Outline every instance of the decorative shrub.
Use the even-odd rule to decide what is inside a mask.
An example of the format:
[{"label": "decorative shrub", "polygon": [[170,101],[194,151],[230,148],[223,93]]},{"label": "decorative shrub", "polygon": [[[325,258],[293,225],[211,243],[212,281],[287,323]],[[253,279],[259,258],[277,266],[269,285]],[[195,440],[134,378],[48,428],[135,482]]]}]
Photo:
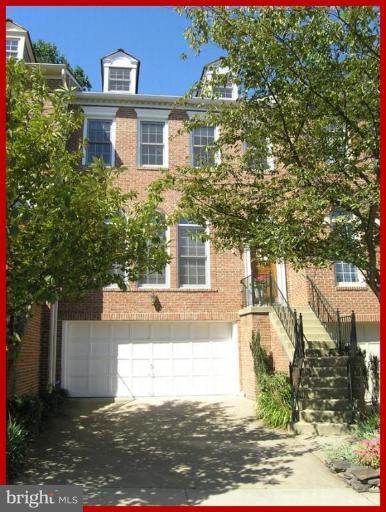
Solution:
[{"label": "decorative shrub", "polygon": [[25,459],[28,443],[29,432],[24,425],[16,420],[9,418],[7,425],[7,447],[6,451],[7,463],[7,472],[8,480],[13,480],[21,469]]},{"label": "decorative shrub", "polygon": [[356,457],[353,451],[353,445],[349,443],[345,443],[332,447],[330,447],[325,450],[326,457],[328,461],[348,461],[354,463],[356,462]]},{"label": "decorative shrub", "polygon": [[261,389],[257,401],[257,412],[258,416],[267,426],[277,428],[283,428],[287,427],[291,419],[292,408],[291,405],[291,388],[287,374],[276,372],[265,376],[261,383]]},{"label": "decorative shrub", "polygon": [[379,433],[380,425],[380,419],[379,412],[373,411],[365,415],[363,415],[358,419],[353,432],[354,436],[358,439],[368,439],[376,437]]},{"label": "decorative shrub", "polygon": [[258,384],[265,379],[266,376],[273,373],[272,357],[268,355],[265,349],[261,345],[260,337],[260,333],[257,332],[252,334],[252,339],[250,343],[250,347],[254,363],[254,369],[256,377]]},{"label": "decorative shrub", "polygon": [[8,400],[8,415],[19,424],[23,425],[29,433],[38,433],[42,418],[43,405],[42,402],[38,396],[30,395],[16,395]]},{"label": "decorative shrub", "polygon": [[363,439],[356,447],[353,451],[356,457],[357,461],[361,464],[375,468],[373,469],[379,468],[380,464],[380,436],[370,439]]}]

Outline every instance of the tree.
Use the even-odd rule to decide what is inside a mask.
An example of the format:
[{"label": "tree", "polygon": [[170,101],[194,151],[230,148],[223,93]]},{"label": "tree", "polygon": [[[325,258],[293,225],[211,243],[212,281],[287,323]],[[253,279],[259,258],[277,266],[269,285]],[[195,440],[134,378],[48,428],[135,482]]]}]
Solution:
[{"label": "tree", "polygon": [[[256,249],[256,259],[285,259],[299,269],[311,265],[326,266],[337,260],[350,262],[359,268],[374,293],[379,297],[379,10],[371,7],[319,7],[259,8],[201,7],[180,10],[191,23],[185,34],[191,47],[199,53],[202,46],[211,41],[226,52],[221,65],[239,87],[239,99],[235,102],[213,101],[205,117],[187,122],[187,130],[204,123],[220,127],[216,148],[221,155],[221,163],[194,168],[183,167],[167,175],[166,184],[182,192],[179,208],[199,222],[210,221],[215,235],[214,243],[223,248],[250,246]],[[224,85],[226,77],[214,69],[212,84]],[[270,152],[274,158],[274,171],[267,169],[266,162]],[[200,82],[189,92],[190,97],[203,89]],[[247,151],[242,151],[240,141],[246,142]]]},{"label": "tree", "polygon": [[11,59],[7,64],[7,292],[8,347],[11,352],[16,350],[25,321],[33,304],[52,303],[60,299],[69,300],[77,299],[87,291],[100,289],[111,283],[116,283],[125,290],[125,280],[134,281],[147,270],[161,270],[168,258],[166,248],[160,230],[165,229],[163,216],[157,212],[158,194],[149,194],[147,200],[140,202],[133,193],[123,193],[115,182],[121,170],[107,167],[100,160],[85,169],[79,165],[82,147],[70,152],[67,142],[81,126],[82,118],[78,111],[70,108],[71,92],[65,89],[50,91],[37,69]]},{"label": "tree", "polygon": [[91,89],[91,84],[88,77],[85,73],[83,69],[78,65],[73,68],[69,63],[67,59],[64,55],[60,53],[57,47],[54,43],[47,42],[40,39],[33,43],[33,47],[37,62],[44,63],[65,64],[81,86],[87,89]]}]

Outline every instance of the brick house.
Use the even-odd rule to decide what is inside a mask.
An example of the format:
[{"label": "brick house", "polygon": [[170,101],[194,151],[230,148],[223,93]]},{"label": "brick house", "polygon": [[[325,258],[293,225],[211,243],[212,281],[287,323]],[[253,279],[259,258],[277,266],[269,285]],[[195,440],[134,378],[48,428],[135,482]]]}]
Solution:
[{"label": "brick house", "polygon": [[[209,228],[192,224],[186,219],[181,219],[178,225],[170,226],[164,236],[170,241],[171,261],[161,273],[147,274],[125,292],[113,286],[92,292],[76,303],[61,302],[36,313],[31,322],[35,342],[30,341],[30,330],[26,334],[17,372],[24,377],[16,387],[19,392],[35,392],[37,381],[42,388],[58,382],[75,397],[108,397],[223,395],[242,394],[251,399],[257,395],[250,344],[252,332],[259,331],[262,343],[272,354],[275,369],[287,372],[294,355],[292,341],[273,302],[293,313],[295,309],[303,314],[304,333],[308,340],[324,341],[327,347],[333,347],[334,335],[329,331],[325,316],[316,314],[316,304],[322,304],[331,317],[339,310],[342,321],[355,310],[358,345],[369,353],[379,354],[379,303],[356,268],[346,262],[337,262],[327,269],[311,268],[298,272],[283,261],[263,267],[254,265],[252,250],[218,252],[208,243],[192,238],[191,234]],[[127,168],[118,178],[123,191],[134,190],[144,197],[149,184],[159,177],[160,170],[198,162],[216,135],[216,128],[204,126],[189,134],[178,134],[185,120],[199,111],[201,100],[192,98],[187,105],[177,104],[178,97],[139,94],[140,60],[121,49],[101,58],[102,92],[77,91],[75,102],[85,114],[83,135],[88,141],[83,160],[84,165],[92,162],[93,156],[102,156],[109,165],[123,165]],[[30,46],[28,33],[9,20],[7,27],[7,55],[22,56],[20,44]],[[75,82],[63,65],[41,65],[49,80],[60,79]],[[166,217],[172,212],[177,200],[176,192],[167,192],[162,208]],[[223,102],[237,99],[237,87],[230,85],[222,90]],[[35,61],[31,52],[26,59],[31,62]],[[211,65],[202,72],[210,75]],[[31,358],[31,350],[40,355]]]}]

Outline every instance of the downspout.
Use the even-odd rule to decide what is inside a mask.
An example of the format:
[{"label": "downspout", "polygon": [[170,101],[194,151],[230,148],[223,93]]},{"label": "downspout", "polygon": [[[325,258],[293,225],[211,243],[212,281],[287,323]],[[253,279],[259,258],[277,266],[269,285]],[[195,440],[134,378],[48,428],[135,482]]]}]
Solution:
[{"label": "downspout", "polygon": [[51,390],[55,387],[56,383],[56,366],[57,344],[57,326],[58,306],[58,302],[54,302],[56,303],[51,304],[50,313],[49,341],[49,360],[48,383],[48,389]]}]

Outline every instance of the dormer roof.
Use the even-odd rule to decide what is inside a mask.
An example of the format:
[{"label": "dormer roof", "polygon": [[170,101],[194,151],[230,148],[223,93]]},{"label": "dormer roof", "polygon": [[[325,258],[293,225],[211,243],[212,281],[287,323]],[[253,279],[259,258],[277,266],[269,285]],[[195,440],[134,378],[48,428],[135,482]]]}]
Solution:
[{"label": "dormer roof", "polygon": [[[23,55],[26,62],[36,62],[36,58],[34,52],[30,36],[29,31],[9,18],[6,18],[6,36],[24,38],[25,50],[26,55]],[[27,55],[27,59],[25,58]]]}]

